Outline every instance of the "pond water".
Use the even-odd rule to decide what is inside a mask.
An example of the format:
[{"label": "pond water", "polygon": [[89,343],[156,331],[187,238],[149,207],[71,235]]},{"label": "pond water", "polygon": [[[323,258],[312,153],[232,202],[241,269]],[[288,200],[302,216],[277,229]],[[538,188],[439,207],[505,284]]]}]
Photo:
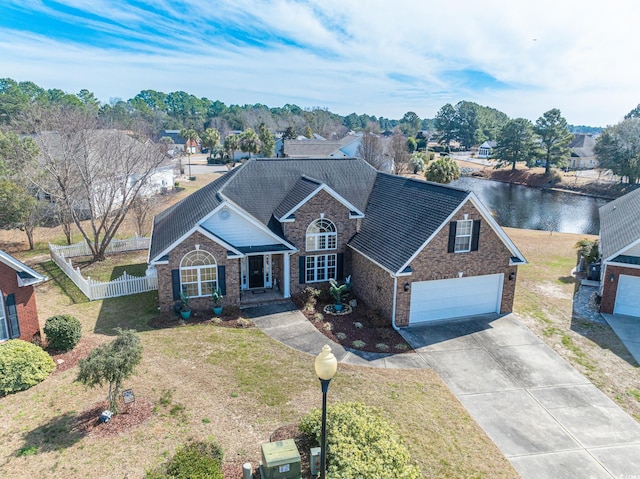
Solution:
[{"label": "pond water", "polygon": [[552,191],[470,177],[463,177],[449,184],[452,186],[473,191],[490,211],[501,226],[525,229],[543,230],[582,234],[599,234],[599,207],[606,204],[608,200],[563,192]]}]

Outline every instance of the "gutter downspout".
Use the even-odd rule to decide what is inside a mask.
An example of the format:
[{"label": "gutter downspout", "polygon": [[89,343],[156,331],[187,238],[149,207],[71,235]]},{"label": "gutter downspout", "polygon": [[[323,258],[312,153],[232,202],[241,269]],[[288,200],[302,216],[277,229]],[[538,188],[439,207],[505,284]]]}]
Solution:
[{"label": "gutter downspout", "polygon": [[394,284],[394,293],[393,297],[392,324],[393,329],[399,332],[400,328],[396,326],[395,320],[396,316],[397,291],[397,276],[393,274]]}]

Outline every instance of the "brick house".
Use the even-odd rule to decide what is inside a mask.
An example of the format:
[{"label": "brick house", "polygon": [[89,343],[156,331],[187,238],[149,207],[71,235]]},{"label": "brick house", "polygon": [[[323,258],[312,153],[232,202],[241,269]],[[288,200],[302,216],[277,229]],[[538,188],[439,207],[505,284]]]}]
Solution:
[{"label": "brick house", "polygon": [[40,331],[34,291],[34,285],[45,280],[46,278],[0,249],[0,342],[17,338],[29,341],[40,336]]},{"label": "brick house", "polygon": [[160,307],[170,311],[183,290],[191,297],[193,308],[209,309],[212,304],[209,294],[212,287],[221,287],[226,304],[242,306],[252,300],[255,293],[267,292],[286,298],[299,292],[308,285],[316,286],[352,275],[356,297],[386,316],[397,328],[417,323],[492,312],[507,313],[512,309],[518,265],[526,263],[523,256],[473,193],[446,186],[379,172],[360,159],[252,159],[209,184],[155,217],[149,256],[149,267],[157,269]]},{"label": "brick house", "polygon": [[640,317],[640,188],[629,193],[599,208],[600,222],[601,280],[600,285],[601,300],[600,311],[604,313],[617,314]]}]

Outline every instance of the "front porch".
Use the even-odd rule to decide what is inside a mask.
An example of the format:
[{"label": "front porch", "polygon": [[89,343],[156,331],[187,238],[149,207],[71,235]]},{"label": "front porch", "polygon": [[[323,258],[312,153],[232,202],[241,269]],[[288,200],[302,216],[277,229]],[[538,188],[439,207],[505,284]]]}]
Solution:
[{"label": "front porch", "polygon": [[272,303],[286,300],[290,298],[288,277],[290,273],[289,260],[289,255],[276,252],[253,252],[240,259],[240,308],[261,304]]},{"label": "front porch", "polygon": [[242,308],[269,303],[275,303],[283,301],[290,301],[290,298],[285,298],[281,291],[275,288],[263,288],[261,289],[242,290],[240,294],[240,307]]}]

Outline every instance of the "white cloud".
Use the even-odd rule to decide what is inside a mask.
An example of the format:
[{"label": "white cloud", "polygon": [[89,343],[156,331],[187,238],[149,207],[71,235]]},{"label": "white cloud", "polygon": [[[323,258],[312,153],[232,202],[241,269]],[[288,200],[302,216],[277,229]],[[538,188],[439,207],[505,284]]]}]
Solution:
[{"label": "white cloud", "polygon": [[[392,2],[379,0],[319,0],[303,2],[288,0],[186,0],[182,2],[153,2],[154,12],[146,12],[123,1],[66,0],[64,4],[92,15],[74,19],[75,24],[105,33],[110,41],[103,46],[74,43],[16,31],[0,22],[0,47],[3,51],[2,75],[76,92],[87,87],[103,100],[113,97],[130,98],[142,89],[181,90],[230,103],[263,103],[274,107],[293,102],[304,106],[325,106],[341,114],[356,112],[398,118],[411,109],[423,117],[432,117],[444,103],[469,100],[500,109],[512,117],[521,116],[534,120],[549,108],[559,107],[570,123],[600,125],[615,123],[640,101],[640,68],[634,64],[640,53],[640,31],[633,23],[640,13],[640,4],[615,1],[606,6],[596,1],[536,1],[404,0]],[[460,77],[446,72],[480,71],[510,87],[506,89],[460,84]],[[11,3],[12,8],[39,10],[56,19],[68,20],[71,14],[57,12],[41,2]]]}]

